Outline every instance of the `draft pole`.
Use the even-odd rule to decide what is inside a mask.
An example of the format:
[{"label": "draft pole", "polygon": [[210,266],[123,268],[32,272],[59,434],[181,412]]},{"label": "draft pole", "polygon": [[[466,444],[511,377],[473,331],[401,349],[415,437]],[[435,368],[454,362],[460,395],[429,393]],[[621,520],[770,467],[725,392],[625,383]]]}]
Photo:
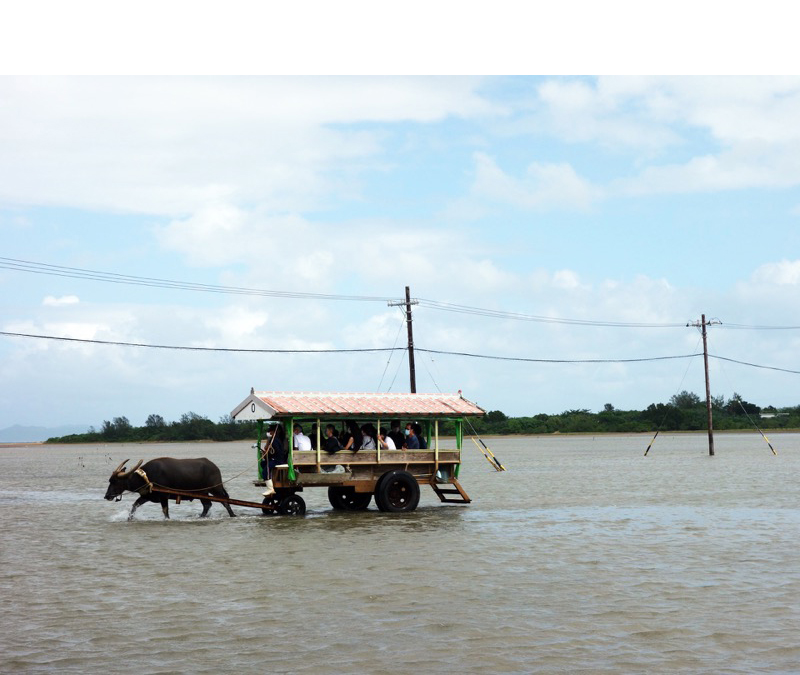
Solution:
[{"label": "draft pole", "polygon": [[405,286],[405,302],[388,302],[388,306],[400,306],[405,305],[407,326],[408,344],[409,369],[410,375],[410,393],[416,393],[416,387],[415,366],[412,321],[411,305],[418,304],[418,300],[412,300],[410,296],[410,286]]},{"label": "draft pole", "polygon": [[707,323],[704,313],[700,322],[689,323],[687,326],[692,326],[701,328],[703,347],[706,398],[708,436],[709,456],[714,456],[713,422],[712,415],[712,407],[710,389],[710,384],[708,360],[707,335],[707,331],[706,327],[709,325],[722,323],[713,319]]}]

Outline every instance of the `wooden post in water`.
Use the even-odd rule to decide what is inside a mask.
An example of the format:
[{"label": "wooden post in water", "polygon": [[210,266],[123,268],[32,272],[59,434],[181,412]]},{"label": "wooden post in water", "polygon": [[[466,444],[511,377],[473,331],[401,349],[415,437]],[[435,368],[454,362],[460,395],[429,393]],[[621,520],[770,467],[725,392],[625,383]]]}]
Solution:
[{"label": "wooden post in water", "polygon": [[713,324],[718,324],[722,322],[715,320],[707,321],[704,313],[699,322],[687,323],[687,327],[690,326],[701,328],[703,347],[706,398],[709,454],[714,457],[713,423],[712,414],[712,406],[710,390],[709,368],[708,363],[707,332],[707,326]]},{"label": "wooden post in water", "polygon": [[713,423],[712,416],[712,406],[711,401],[707,343],[707,335],[705,315],[701,315],[701,321],[704,361],[706,397],[708,435],[709,455],[714,457]]}]

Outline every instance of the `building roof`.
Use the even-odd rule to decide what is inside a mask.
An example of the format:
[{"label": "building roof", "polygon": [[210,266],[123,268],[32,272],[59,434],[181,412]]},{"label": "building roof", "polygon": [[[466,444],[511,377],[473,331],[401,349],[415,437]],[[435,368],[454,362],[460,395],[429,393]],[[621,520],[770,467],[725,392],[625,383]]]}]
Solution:
[{"label": "building roof", "polygon": [[460,392],[453,394],[411,393],[333,393],[311,392],[257,392],[251,390],[251,395],[240,404],[231,414],[236,419],[268,419],[274,416],[312,416],[337,417],[360,416],[398,417],[481,416],[486,412],[475,404],[462,397]]}]

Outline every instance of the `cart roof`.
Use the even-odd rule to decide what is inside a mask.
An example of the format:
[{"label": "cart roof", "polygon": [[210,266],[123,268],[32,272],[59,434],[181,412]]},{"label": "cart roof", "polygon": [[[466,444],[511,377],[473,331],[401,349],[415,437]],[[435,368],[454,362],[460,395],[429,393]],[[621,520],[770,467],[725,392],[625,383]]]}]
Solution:
[{"label": "cart roof", "polygon": [[268,419],[274,417],[301,416],[318,416],[328,418],[366,416],[407,418],[480,416],[485,414],[484,410],[462,396],[460,391],[454,394],[411,393],[331,393],[309,392],[257,392],[252,389],[250,395],[230,413],[234,419],[241,420]]}]

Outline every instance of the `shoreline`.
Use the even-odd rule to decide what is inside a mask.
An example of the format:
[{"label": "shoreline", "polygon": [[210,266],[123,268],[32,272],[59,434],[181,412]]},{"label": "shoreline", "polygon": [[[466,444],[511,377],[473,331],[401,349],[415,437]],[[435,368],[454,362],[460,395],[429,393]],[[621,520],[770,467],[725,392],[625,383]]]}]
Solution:
[{"label": "shoreline", "polygon": [[[75,443],[49,443],[45,441],[31,442],[14,442],[0,443],[0,449],[45,446],[96,445],[155,445],[199,443],[240,443],[252,442],[248,439],[243,439],[228,441],[218,441],[211,439],[203,439],[160,441],[117,441],[105,439],[101,440]],[[540,438],[563,437],[649,437],[657,433],[651,431],[633,432],[629,431],[623,432],[610,431],[606,432],[556,432],[540,434],[531,433],[513,434],[472,434],[475,438],[496,439],[526,437]],[[726,430],[715,430],[713,435],[748,434],[761,434],[757,429],[730,429]],[[707,430],[661,430],[658,434],[687,435],[707,435]],[[764,429],[764,435],[793,434],[800,433],[800,428]],[[440,439],[452,439],[454,436],[440,436]]]}]

